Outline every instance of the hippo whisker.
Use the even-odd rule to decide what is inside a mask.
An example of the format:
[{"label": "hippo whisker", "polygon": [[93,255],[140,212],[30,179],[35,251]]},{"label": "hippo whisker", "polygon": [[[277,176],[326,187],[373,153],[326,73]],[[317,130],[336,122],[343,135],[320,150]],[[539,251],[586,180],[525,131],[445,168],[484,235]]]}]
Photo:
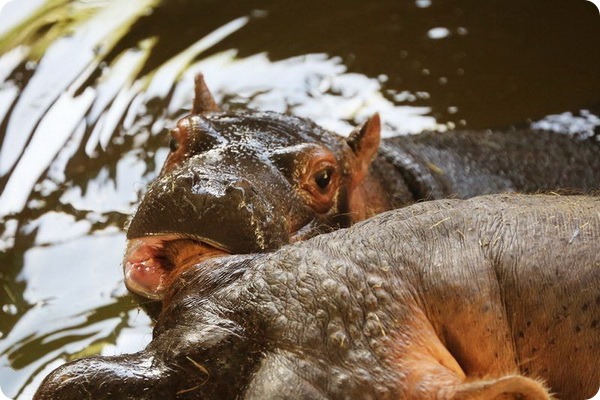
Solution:
[{"label": "hippo whisker", "polygon": [[207,380],[210,378],[210,373],[206,367],[205,367],[191,358],[192,357],[186,356],[186,360],[187,359],[201,372],[205,375]]}]

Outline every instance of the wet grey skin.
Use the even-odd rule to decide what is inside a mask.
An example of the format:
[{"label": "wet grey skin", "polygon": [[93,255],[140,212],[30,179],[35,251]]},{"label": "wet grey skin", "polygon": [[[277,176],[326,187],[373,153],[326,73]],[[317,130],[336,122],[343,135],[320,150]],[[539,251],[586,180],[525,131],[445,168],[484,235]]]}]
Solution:
[{"label": "wet grey skin", "polygon": [[213,99],[202,77],[197,76],[193,113],[179,121],[171,133],[171,151],[159,176],[152,182],[128,228],[129,249],[124,260],[128,288],[143,298],[161,299],[177,267],[162,252],[173,238],[192,239],[200,245],[231,254],[241,254],[272,251],[286,244],[348,226],[384,211],[413,204],[418,201],[448,198],[467,198],[490,193],[519,192],[525,193],[564,190],[587,192],[600,187],[600,144],[596,139],[580,140],[556,133],[520,129],[435,132],[381,139],[379,115],[375,115],[345,138],[325,130],[309,120],[273,112],[223,113]]},{"label": "wet grey skin", "polygon": [[600,327],[600,197],[508,194],[477,197],[473,199],[424,202],[377,216],[344,229],[284,247],[273,253],[216,257],[183,272],[170,288],[150,345],[139,353],[110,357],[91,357],[69,362],[51,373],[43,382],[34,400],[107,399],[465,399],[548,400],[551,392],[555,399],[581,400],[593,397],[599,386]]}]

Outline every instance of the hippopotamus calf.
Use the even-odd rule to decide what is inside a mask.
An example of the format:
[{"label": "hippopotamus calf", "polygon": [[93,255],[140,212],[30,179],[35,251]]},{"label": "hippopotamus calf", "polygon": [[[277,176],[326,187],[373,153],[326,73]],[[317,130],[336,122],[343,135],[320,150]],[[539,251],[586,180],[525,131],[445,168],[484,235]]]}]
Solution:
[{"label": "hippopotamus calf", "polygon": [[464,200],[444,200],[419,203],[406,208],[381,214],[351,227],[284,247],[274,253],[215,257],[184,271],[169,289],[151,344],[140,353],[111,357],[90,357],[65,364],[46,378],[34,399],[253,399],[452,399],[456,400],[543,399],[583,400],[593,396],[600,385],[600,306],[600,198],[579,196],[523,195],[496,195]]},{"label": "hippopotamus calf", "polygon": [[413,136],[403,136],[380,140],[380,122],[377,114],[346,138],[324,130],[309,120],[272,112],[229,113],[220,111],[200,75],[196,81],[196,95],[191,115],[181,119],[171,133],[171,151],[158,178],[151,184],[128,228],[128,248],[124,259],[125,281],[129,289],[143,297],[160,300],[169,284],[180,272],[202,259],[221,255],[271,251],[291,242],[307,239],[317,234],[348,226],[378,213],[424,200],[473,197],[477,195],[506,192],[533,192],[564,189],[586,191],[600,187],[600,143],[595,140],[579,141],[556,133],[528,130],[431,132]]}]

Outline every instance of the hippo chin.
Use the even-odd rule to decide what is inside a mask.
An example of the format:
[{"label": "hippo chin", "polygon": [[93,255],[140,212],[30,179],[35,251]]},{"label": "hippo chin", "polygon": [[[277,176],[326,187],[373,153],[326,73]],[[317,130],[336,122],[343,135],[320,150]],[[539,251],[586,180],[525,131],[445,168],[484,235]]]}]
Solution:
[{"label": "hippo chin", "polygon": [[162,250],[172,239],[195,240],[199,258],[227,253],[238,254],[272,251],[284,245],[350,225],[384,211],[408,205],[417,201],[447,198],[467,198],[484,194],[507,192],[535,192],[563,189],[585,191],[600,187],[600,144],[594,140],[578,141],[560,134],[531,130],[430,132],[414,136],[403,136],[380,140],[380,119],[376,114],[346,139],[325,130],[308,120],[273,112],[226,113],[220,111],[201,77],[196,78],[196,94],[191,115],[180,120],[171,132],[171,151],[157,179],[151,184],[129,226],[127,236],[130,241],[124,262],[127,286],[134,292],[146,298],[161,299],[168,285],[184,268],[171,262]]},{"label": "hippo chin", "polygon": [[379,215],[351,227],[281,248],[273,253],[216,257],[186,269],[170,287],[152,341],[145,350],[131,355],[86,358],[67,363],[48,376],[35,396],[35,400],[104,399],[373,399],[534,400],[551,399],[582,400],[593,396],[600,385],[600,219],[600,198],[580,196],[496,195],[464,200],[444,200],[421,203]]}]

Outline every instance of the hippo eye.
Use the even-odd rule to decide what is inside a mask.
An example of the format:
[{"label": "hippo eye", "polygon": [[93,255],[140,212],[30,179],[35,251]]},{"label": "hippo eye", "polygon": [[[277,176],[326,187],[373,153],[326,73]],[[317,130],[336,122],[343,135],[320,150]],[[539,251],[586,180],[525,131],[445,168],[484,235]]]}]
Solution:
[{"label": "hippo eye", "polygon": [[325,190],[329,185],[330,184],[333,173],[333,168],[327,168],[317,172],[314,176],[314,180],[317,185],[321,190]]},{"label": "hippo eye", "polygon": [[311,158],[303,163],[306,167],[306,169],[299,171],[303,174],[299,177],[301,186],[303,198],[307,200],[308,205],[317,213],[322,214],[327,213],[333,206],[339,196],[336,195],[340,180],[336,159],[332,152],[324,148],[320,148],[312,151]]},{"label": "hippo eye", "polygon": [[175,152],[179,147],[179,141],[173,137],[172,137],[169,142],[169,147],[171,151],[171,152]]}]

